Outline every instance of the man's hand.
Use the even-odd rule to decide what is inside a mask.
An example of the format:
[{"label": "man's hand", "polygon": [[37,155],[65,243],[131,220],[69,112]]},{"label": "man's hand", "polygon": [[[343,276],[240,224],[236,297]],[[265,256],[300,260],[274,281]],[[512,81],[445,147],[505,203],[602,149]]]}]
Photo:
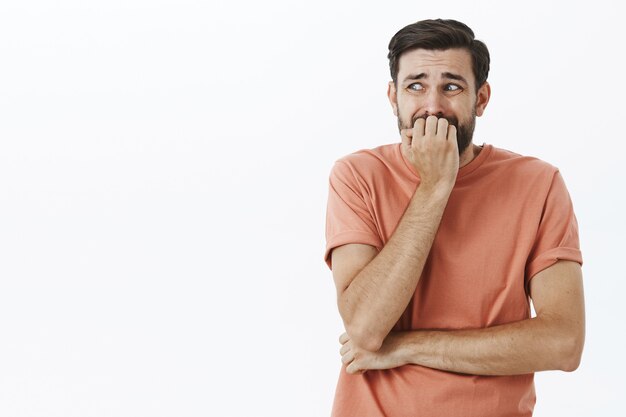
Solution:
[{"label": "man's hand", "polygon": [[438,118],[434,116],[430,116],[425,121],[422,117],[416,120],[413,128],[401,130],[402,145],[401,149],[404,155],[412,164],[420,176],[421,184],[431,187],[437,187],[443,185],[453,188],[459,168],[459,159],[456,127],[449,124],[445,118]]},{"label": "man's hand", "polygon": [[379,350],[375,352],[368,351],[359,347],[354,344],[347,333],[343,333],[340,337],[339,340],[342,345],[340,352],[342,363],[346,364],[346,371],[350,374],[361,374],[368,370],[378,370],[395,368],[404,365],[408,363],[401,351],[400,333],[391,332],[387,337]]}]

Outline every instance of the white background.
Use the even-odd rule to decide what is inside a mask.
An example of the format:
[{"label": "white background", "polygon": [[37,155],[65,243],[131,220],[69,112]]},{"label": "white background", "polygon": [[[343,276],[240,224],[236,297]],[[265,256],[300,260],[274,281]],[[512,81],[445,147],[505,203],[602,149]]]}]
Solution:
[{"label": "white background", "polygon": [[331,272],[323,261],[325,214],[329,171],[335,159],[357,150],[399,141],[395,120],[385,95],[388,79],[387,45],[392,35],[405,25],[426,18],[455,18],[469,24],[490,49],[492,98],[484,117],[478,119],[475,140],[543,159],[559,167],[568,186],[579,222],[587,307],[587,338],[582,365],[575,373],[538,372],[536,416],[615,416],[623,405],[626,342],[624,338],[624,186],[625,14],[620,2],[468,2],[343,2],[127,0],[121,1],[2,1],[0,8],[0,416],[329,416],[340,363],[338,337],[342,330]]}]

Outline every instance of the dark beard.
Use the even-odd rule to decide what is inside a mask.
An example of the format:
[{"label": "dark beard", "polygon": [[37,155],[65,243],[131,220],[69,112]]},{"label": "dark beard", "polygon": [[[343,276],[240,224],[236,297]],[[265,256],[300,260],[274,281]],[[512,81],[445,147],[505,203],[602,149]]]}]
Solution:
[{"label": "dark beard", "polygon": [[[444,118],[452,125],[456,127],[457,131],[457,140],[459,156],[463,153],[472,142],[473,135],[475,127],[475,122],[476,116],[475,109],[472,109],[472,115],[468,124],[459,125],[458,120],[455,116],[445,116],[441,113],[435,114],[436,117],[440,118]],[[410,126],[405,124],[402,119],[398,116],[398,125],[399,131],[402,129],[411,129],[418,118],[426,119],[429,115],[423,115],[414,117]]]}]

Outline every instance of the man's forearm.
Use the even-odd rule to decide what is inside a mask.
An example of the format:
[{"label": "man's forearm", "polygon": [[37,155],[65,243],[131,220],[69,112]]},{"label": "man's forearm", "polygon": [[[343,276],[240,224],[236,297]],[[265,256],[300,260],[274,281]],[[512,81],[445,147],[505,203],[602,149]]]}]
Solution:
[{"label": "man's forearm", "polygon": [[443,186],[439,188],[424,187],[420,185],[413,196],[394,233],[378,255],[361,270],[342,294],[339,300],[339,308],[347,330],[356,342],[371,350],[377,350],[406,308],[413,295],[432,245],[451,191],[452,186]]},{"label": "man's forearm", "polygon": [[573,371],[578,367],[581,352],[580,345],[571,335],[566,324],[554,319],[536,317],[534,318],[483,329],[440,331],[420,330],[392,333],[390,342],[398,349],[405,362],[453,372],[481,375],[508,375],[523,374],[546,370],[556,370]]}]

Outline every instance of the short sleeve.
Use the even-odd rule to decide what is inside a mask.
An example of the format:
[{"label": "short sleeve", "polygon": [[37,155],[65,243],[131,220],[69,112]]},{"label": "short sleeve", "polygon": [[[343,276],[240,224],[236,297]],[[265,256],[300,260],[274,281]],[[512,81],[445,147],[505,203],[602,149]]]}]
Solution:
[{"label": "short sleeve", "polygon": [[570,196],[561,175],[558,170],[554,174],[544,205],[535,241],[526,265],[526,274],[527,286],[534,275],[552,265],[559,260],[568,260],[576,262],[582,265],[582,256],[579,245],[578,226]]},{"label": "short sleeve", "polygon": [[350,243],[368,244],[377,247],[380,251],[383,245],[375,222],[366,202],[367,197],[360,186],[351,168],[346,162],[336,161],[329,176],[329,190],[327,206],[325,235],[326,239],[326,245],[324,260],[332,271],[331,252],[335,247]]}]

